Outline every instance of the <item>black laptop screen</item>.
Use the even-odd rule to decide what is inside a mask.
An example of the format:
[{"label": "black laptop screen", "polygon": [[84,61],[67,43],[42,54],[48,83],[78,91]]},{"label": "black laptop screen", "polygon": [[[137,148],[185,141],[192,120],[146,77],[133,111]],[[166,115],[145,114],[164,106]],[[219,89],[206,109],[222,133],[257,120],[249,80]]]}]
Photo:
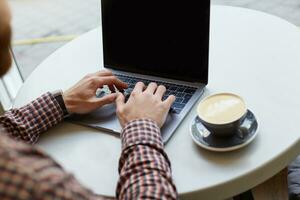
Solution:
[{"label": "black laptop screen", "polygon": [[210,0],[206,0],[194,1],[190,0],[186,1],[170,0],[102,0],[102,21],[104,64],[114,69],[151,75],[155,75],[183,80],[207,83],[208,71],[209,33]]}]

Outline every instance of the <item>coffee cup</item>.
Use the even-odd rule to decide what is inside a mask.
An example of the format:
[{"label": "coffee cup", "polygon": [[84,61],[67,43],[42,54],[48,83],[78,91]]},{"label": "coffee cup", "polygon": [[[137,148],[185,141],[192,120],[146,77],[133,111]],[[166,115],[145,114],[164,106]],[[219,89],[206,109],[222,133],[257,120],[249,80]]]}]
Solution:
[{"label": "coffee cup", "polygon": [[235,134],[237,129],[245,117],[247,112],[247,108],[244,100],[238,95],[231,93],[219,93],[207,97],[200,102],[197,108],[198,117],[202,123],[210,132],[216,136],[224,137],[231,136]]}]

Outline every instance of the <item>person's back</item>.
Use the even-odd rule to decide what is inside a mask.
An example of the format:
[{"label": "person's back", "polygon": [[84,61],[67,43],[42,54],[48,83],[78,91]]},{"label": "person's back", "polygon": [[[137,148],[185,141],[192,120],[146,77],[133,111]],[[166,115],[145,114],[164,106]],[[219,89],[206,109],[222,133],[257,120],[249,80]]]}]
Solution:
[{"label": "person's back", "polygon": [[[126,83],[118,79],[109,71],[101,71],[88,75],[67,91],[48,92],[23,107],[10,110],[0,117],[0,197],[7,200],[60,199],[112,199],[107,197],[97,195],[80,184],[75,177],[68,173],[50,157],[32,145],[37,142],[40,135],[59,123],[70,114],[76,113],[81,114],[87,113],[107,104],[116,103],[118,117],[123,130],[121,135],[122,151],[119,164],[119,170],[120,176],[116,190],[116,199],[177,199],[177,193],[176,188],[172,181],[170,163],[166,154],[163,149],[162,139],[160,133],[160,128],[164,123],[171,105],[176,98],[172,95],[162,102],[162,97],[166,90],[165,86],[158,86],[154,83],[150,83],[146,89],[144,83],[137,83],[129,99],[126,103],[123,94],[116,92],[97,99],[95,94],[97,89],[107,85],[111,88],[117,87],[120,91],[127,87]],[[6,73],[11,64],[9,51],[10,39],[10,16],[6,0],[0,0],[0,77]]]}]

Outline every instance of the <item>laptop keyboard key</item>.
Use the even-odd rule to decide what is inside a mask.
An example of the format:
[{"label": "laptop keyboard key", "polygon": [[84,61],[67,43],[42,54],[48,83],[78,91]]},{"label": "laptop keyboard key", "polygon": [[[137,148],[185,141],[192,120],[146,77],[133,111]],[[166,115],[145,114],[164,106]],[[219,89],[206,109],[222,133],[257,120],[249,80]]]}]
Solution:
[{"label": "laptop keyboard key", "polygon": [[128,88],[134,88],[135,85],[133,84],[128,84]]},{"label": "laptop keyboard key", "polygon": [[135,80],[129,80],[128,83],[133,84],[137,83],[136,82]]},{"label": "laptop keyboard key", "polygon": [[177,92],[184,92],[185,88],[183,87],[181,87],[179,86],[176,91]]},{"label": "laptop keyboard key", "polygon": [[173,91],[171,91],[170,90],[169,95],[174,95],[175,97],[177,93]]},{"label": "laptop keyboard key", "polygon": [[185,104],[179,103],[175,103],[177,102],[173,103],[172,107],[175,108],[180,109],[184,108]]},{"label": "laptop keyboard key", "polygon": [[180,93],[180,92],[176,94],[176,97],[184,97],[186,95],[184,93]]},{"label": "laptop keyboard key", "polygon": [[194,94],[194,93],[196,90],[192,88],[187,88],[183,91],[186,93],[190,94]]},{"label": "laptop keyboard key", "polygon": [[184,99],[185,98],[180,97],[176,97],[176,98],[175,102],[178,103],[182,103]]},{"label": "laptop keyboard key", "polygon": [[190,94],[185,94],[184,98],[189,99],[193,96]]},{"label": "laptop keyboard key", "polygon": [[173,86],[170,86],[169,90],[172,91],[176,91],[177,87]]},{"label": "laptop keyboard key", "polygon": [[183,98],[185,99],[181,102],[184,104],[188,103],[189,99],[187,98]]}]

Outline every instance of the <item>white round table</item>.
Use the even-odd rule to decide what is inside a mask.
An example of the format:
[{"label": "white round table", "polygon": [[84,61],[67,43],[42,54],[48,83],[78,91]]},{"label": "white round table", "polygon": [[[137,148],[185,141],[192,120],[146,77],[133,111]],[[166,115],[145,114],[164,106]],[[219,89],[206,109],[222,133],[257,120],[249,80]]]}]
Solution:
[{"label": "white round table", "polygon": [[[252,10],[232,7],[218,6],[212,6],[209,81],[204,97],[213,93],[227,91],[237,93],[244,97],[249,107],[256,115],[259,121],[260,130],[257,138],[248,146],[240,150],[229,153],[215,153],[204,150],[195,145],[190,136],[189,127],[191,120],[196,115],[195,108],[190,112],[169,142],[165,148],[172,164],[173,176],[180,195],[182,199],[223,199],[249,189],[271,177],[282,169],[300,153],[300,88],[300,30],[295,26],[279,18],[260,12]],[[67,123],[62,123],[42,135],[38,145],[52,156],[68,170],[75,174],[80,181],[97,193],[106,195],[114,196],[118,175],[117,167],[120,154],[120,139],[93,129]],[[76,82],[88,73],[100,70],[103,66],[101,40],[101,32],[99,28],[87,33],[66,45],[47,58],[28,78],[18,94],[14,106],[17,107],[23,105],[47,91],[52,91],[59,88],[66,89]]]}]

